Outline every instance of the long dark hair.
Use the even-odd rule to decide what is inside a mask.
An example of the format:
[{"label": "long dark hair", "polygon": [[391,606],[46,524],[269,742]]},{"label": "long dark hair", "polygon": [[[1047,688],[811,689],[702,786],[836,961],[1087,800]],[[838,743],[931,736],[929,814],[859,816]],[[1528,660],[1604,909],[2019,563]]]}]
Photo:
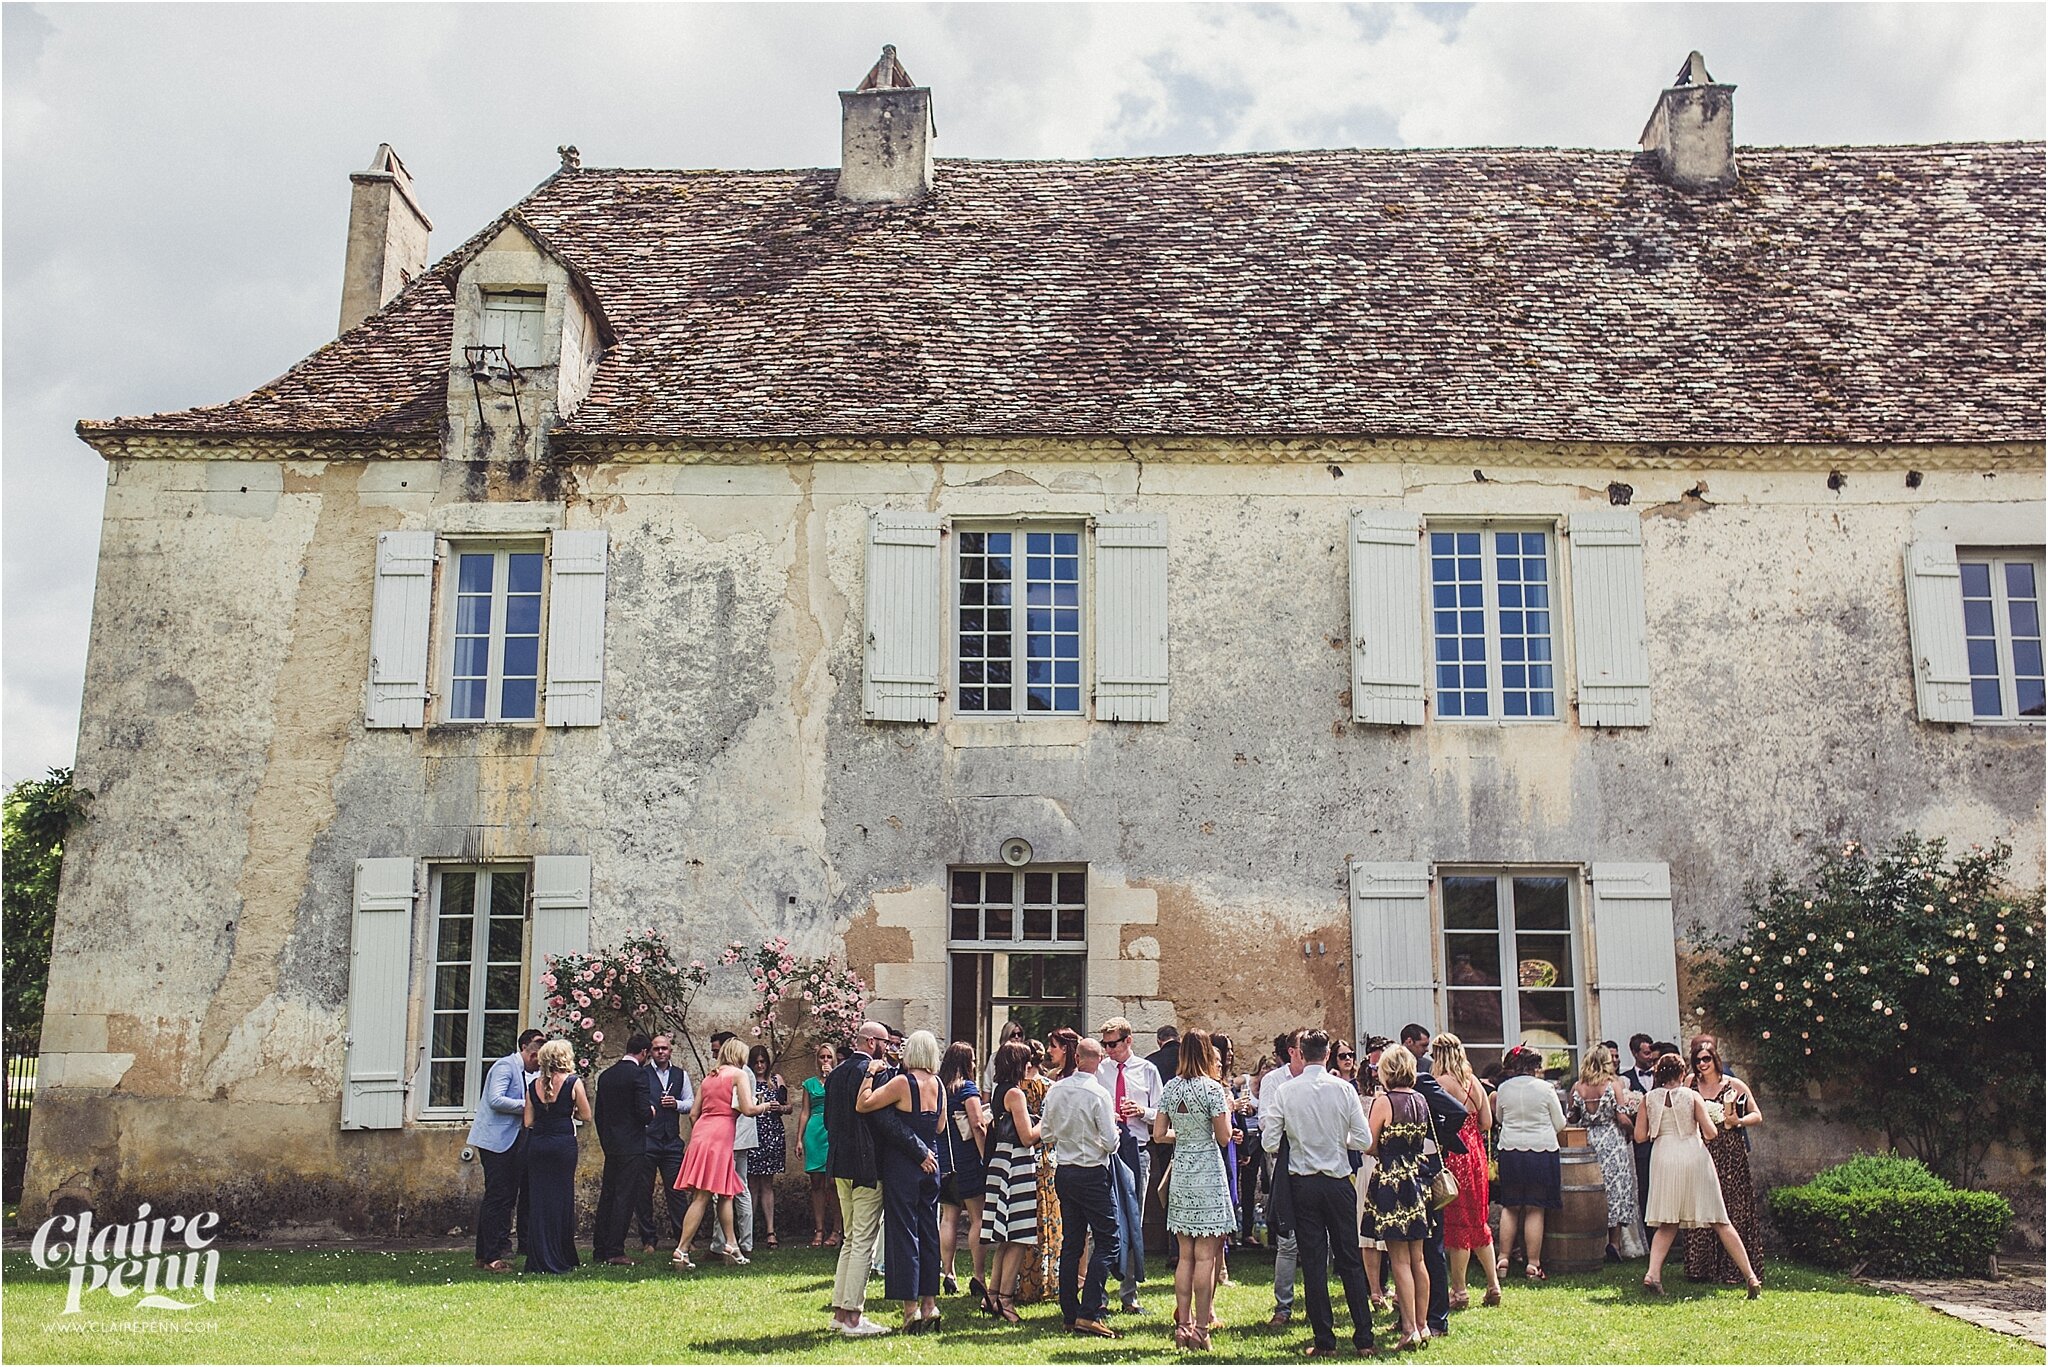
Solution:
[{"label": "long dark hair", "polygon": [[1067,1027],[1061,1027],[1051,1032],[1048,1038],[1049,1042],[1060,1047],[1065,1057],[1058,1078],[1062,1079],[1070,1076],[1075,1072],[1077,1065],[1077,1054],[1080,1041],[1079,1035],[1072,1029]]},{"label": "long dark hair", "polygon": [[992,1087],[999,1104],[1006,1091],[1021,1084],[1030,1055],[1028,1047],[1020,1040],[1012,1040],[1001,1045],[994,1056]]},{"label": "long dark hair", "polygon": [[973,1045],[963,1041],[955,1041],[947,1049],[938,1072],[939,1081],[950,1090],[962,1079],[971,1078],[976,1071]]}]

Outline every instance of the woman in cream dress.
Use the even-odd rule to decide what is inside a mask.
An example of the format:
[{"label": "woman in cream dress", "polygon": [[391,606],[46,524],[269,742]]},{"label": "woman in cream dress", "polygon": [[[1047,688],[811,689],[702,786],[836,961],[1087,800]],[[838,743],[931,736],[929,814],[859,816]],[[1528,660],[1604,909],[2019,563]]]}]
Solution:
[{"label": "woman in cream dress", "polygon": [[1643,1099],[1636,1120],[1635,1141],[1655,1141],[1650,1168],[1650,1182],[1645,1223],[1654,1229],[1644,1287],[1651,1294],[1662,1294],[1661,1269],[1680,1229],[1713,1229],[1747,1284],[1749,1298],[1756,1299],[1761,1289],[1741,1240],[1729,1222],[1718,1176],[1705,1142],[1718,1134],[1708,1105],[1695,1090],[1677,1085],[1683,1073],[1683,1061],[1675,1054],[1664,1054],[1655,1065],[1655,1088]]}]

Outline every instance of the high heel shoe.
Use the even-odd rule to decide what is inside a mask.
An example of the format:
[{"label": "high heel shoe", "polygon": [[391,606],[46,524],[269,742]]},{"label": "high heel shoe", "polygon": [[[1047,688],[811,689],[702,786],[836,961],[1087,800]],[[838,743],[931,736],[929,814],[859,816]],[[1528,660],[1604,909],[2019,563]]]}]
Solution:
[{"label": "high heel shoe", "polygon": [[750,1264],[750,1259],[744,1254],[732,1249],[721,1250],[720,1257],[727,1266],[746,1266]]},{"label": "high heel shoe", "polygon": [[684,1249],[678,1247],[671,1256],[671,1261],[677,1271],[686,1271],[695,1270],[695,1266]]},{"label": "high heel shoe", "polygon": [[1652,1280],[1646,1277],[1641,1284],[1645,1293],[1654,1296],[1663,1296],[1664,1290],[1660,1280]]},{"label": "high heel shoe", "polygon": [[1017,1311],[1014,1297],[999,1295],[993,1295],[992,1299],[995,1305],[995,1313],[999,1319],[1008,1324],[1021,1324],[1021,1317]]},{"label": "high heel shoe", "polygon": [[1760,1279],[1749,1283],[1746,1294],[1746,1298],[1753,1301],[1760,1298],[1763,1287]]}]

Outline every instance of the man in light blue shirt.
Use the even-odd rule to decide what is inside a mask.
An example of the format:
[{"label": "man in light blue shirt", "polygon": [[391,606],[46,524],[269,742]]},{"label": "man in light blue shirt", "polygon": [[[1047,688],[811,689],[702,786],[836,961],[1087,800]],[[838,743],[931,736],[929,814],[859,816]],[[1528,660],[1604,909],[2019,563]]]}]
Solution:
[{"label": "man in light blue shirt", "polygon": [[[537,1070],[537,1056],[545,1035],[530,1028],[518,1036],[518,1050],[495,1061],[487,1074],[468,1139],[484,1168],[484,1190],[476,1222],[475,1264],[481,1269],[508,1272],[513,1269],[504,1256],[509,1249],[514,1211],[522,1206],[525,1189],[525,1134],[523,1121],[527,1087]],[[523,1209],[518,1227],[522,1239],[527,1232]]]}]

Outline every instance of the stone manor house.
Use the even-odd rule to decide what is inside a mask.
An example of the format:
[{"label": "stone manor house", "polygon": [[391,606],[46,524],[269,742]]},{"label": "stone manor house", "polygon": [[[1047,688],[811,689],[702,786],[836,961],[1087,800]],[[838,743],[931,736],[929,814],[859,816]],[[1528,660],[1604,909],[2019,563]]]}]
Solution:
[{"label": "stone manor house", "polygon": [[[78,425],[109,477],[76,779],[95,799],[67,850],[23,1220],[67,1202],[217,1209],[250,1225],[443,1230],[468,1218],[481,1176],[460,1154],[483,1069],[537,1013],[542,957],[657,925],[690,956],[778,933],[867,974],[884,1018],[987,1044],[1004,1021],[1211,1025],[1245,1043],[1303,1021],[1352,1035],[1419,1020],[1459,1031],[1483,1061],[1524,1040],[1571,1058],[1587,1040],[1687,1030],[1686,948],[1732,920],[1746,881],[1839,842],[1915,831],[2014,844],[2021,877],[2043,868],[2043,146],[1737,147],[1732,93],[1694,56],[1654,105],[1639,150],[1351,150],[1026,162],[934,160],[933,97],[888,53],[842,103],[841,167],[757,172],[561,168],[465,244],[433,261],[423,194],[388,146],[353,182],[340,336],[268,384],[225,404]],[[1758,1163],[1790,1165],[1791,1125],[1760,1132]],[[740,1014],[732,982],[698,1005],[707,1029]]]}]

